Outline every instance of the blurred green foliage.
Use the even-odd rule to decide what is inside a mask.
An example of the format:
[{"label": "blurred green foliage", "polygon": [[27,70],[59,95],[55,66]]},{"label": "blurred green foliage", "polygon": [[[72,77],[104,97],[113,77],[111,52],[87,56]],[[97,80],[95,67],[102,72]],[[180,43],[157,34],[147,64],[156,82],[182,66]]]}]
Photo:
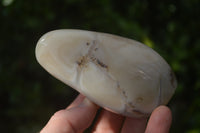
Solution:
[{"label": "blurred green foliage", "polygon": [[67,29],[81,29],[90,30],[115,34],[141,41],[154,49],[164,57],[172,67],[176,74],[179,83],[176,92],[169,105],[173,113],[173,122],[171,130],[172,133],[184,132],[189,133],[200,133],[200,40],[199,36],[200,32],[200,0],[171,0],[165,1],[129,0],[124,1],[114,0],[60,0],[54,1],[42,0],[38,1],[18,0],[1,0],[0,7],[0,87],[0,132],[14,132],[18,133],[37,132],[43,127],[49,118],[54,112],[67,106],[78,93],[65,85],[48,74],[36,61],[34,52],[37,41],[43,34],[51,30],[64,28]]}]

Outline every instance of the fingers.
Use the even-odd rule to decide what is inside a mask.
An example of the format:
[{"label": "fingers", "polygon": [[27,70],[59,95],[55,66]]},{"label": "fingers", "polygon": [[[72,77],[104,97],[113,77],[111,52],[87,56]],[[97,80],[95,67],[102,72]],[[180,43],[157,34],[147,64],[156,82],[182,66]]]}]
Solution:
[{"label": "fingers", "polygon": [[171,125],[172,120],[172,116],[171,112],[169,108],[165,106],[161,106],[155,109],[150,117],[145,133],[168,133]]},{"label": "fingers", "polygon": [[147,118],[133,118],[127,117],[124,123],[121,133],[144,133],[147,121]]},{"label": "fingers", "polygon": [[95,124],[93,132],[98,133],[119,133],[121,129],[121,127],[123,123],[124,117],[120,115],[115,114],[106,110],[102,110],[102,111],[96,123]]},{"label": "fingers", "polygon": [[68,108],[57,112],[53,115],[47,124],[43,129],[41,132],[42,133],[76,133],[84,131],[85,129],[89,127],[89,126],[92,122],[95,116],[98,109],[98,107],[87,99],[81,96],[79,96]]},{"label": "fingers", "polygon": [[[89,127],[93,120],[99,107],[91,102],[83,96],[79,95],[70,106],[69,106],[65,109],[57,112],[53,115],[47,124],[40,133],[75,133],[84,131],[85,129]],[[118,132],[127,133],[143,133],[145,129],[147,121],[147,118],[129,118],[127,117],[124,122],[124,117],[121,116],[110,112],[103,109],[94,127],[94,132],[97,133],[104,133],[109,132],[114,133]],[[154,110],[149,120],[145,133],[168,133],[171,125],[172,117],[171,112],[169,108],[165,106],[160,106]]]}]

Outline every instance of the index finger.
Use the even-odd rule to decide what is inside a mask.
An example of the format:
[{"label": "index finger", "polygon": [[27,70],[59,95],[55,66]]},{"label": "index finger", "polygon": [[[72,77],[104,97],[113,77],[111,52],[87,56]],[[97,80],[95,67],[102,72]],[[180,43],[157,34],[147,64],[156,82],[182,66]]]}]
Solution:
[{"label": "index finger", "polygon": [[[59,111],[54,114],[49,121],[46,126],[42,129],[41,133],[72,133],[81,132],[85,130],[85,129],[89,127],[95,117],[96,113],[99,107],[87,99],[86,98],[78,105],[76,107],[74,103],[73,107],[62,110]],[[76,104],[78,103],[76,102],[75,102]]]}]

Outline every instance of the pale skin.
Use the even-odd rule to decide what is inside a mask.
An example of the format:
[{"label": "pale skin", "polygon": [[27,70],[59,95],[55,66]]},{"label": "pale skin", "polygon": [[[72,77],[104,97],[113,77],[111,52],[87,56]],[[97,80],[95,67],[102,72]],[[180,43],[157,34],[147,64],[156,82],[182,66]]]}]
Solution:
[{"label": "pale skin", "polygon": [[96,116],[99,107],[90,101],[82,95],[79,95],[67,108],[59,111],[54,114],[46,125],[41,131],[41,133],[79,133],[84,132],[84,130],[88,128],[93,123],[91,122],[95,122],[92,133],[168,133],[171,125],[172,120],[172,116],[171,111],[167,106],[163,106],[163,105],[156,108],[152,113],[149,119],[147,118],[132,118],[126,117],[110,112],[106,110],[102,109],[96,121],[93,121]]}]

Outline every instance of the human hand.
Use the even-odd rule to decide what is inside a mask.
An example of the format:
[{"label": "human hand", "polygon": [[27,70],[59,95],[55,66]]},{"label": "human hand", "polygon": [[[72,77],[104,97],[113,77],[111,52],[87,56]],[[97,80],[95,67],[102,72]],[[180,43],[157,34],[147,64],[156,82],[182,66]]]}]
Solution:
[{"label": "human hand", "polygon": [[[158,106],[152,113],[147,124],[147,118],[134,118],[124,117],[120,115],[113,113],[103,109],[97,119],[93,128],[92,132],[99,133],[119,133],[117,132],[126,133],[168,133],[171,125],[172,117],[171,112],[169,108],[165,106]],[[78,133],[82,132],[89,127],[92,123],[96,115],[97,111],[99,107],[91,102],[86,98],[82,95],[79,95],[66,109],[56,112],[51,118],[47,124],[42,130],[41,133]]]}]

